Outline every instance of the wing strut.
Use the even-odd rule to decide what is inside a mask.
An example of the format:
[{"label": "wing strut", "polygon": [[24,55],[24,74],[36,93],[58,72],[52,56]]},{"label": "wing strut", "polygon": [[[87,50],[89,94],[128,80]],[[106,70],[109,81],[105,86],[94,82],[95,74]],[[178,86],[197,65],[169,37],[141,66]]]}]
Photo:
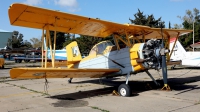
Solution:
[{"label": "wing strut", "polygon": [[[50,50],[51,57],[53,60],[54,56],[53,58],[52,48],[52,45],[50,36],[49,25],[47,27],[46,38],[48,38]],[[52,59],[52,67],[54,67],[54,63]]]},{"label": "wing strut", "polygon": [[[54,26],[55,28],[54,33],[54,37],[53,50],[52,47],[51,39],[50,35],[49,24],[47,24],[43,27],[42,32],[42,38],[41,36],[42,42],[42,60],[41,67],[47,68],[47,58],[48,48],[50,48],[50,52],[49,50],[52,60],[51,64],[54,69],[55,67],[55,59],[56,43],[56,20]],[[44,53],[45,50],[45,55]],[[46,33],[46,37],[45,35]]]},{"label": "wing strut", "polygon": [[42,38],[41,36],[42,42],[42,47],[41,45],[42,49],[42,56],[41,67],[44,67],[44,62],[43,64],[44,60],[44,51],[43,53],[44,49],[44,27],[42,30]]},{"label": "wing strut", "polygon": [[54,46],[53,50],[54,50],[52,58],[53,64],[53,69],[55,66],[55,59],[56,45],[56,41],[57,31],[56,33],[57,28],[56,23],[57,18],[56,16],[55,21],[54,28],[55,26],[54,35]]}]

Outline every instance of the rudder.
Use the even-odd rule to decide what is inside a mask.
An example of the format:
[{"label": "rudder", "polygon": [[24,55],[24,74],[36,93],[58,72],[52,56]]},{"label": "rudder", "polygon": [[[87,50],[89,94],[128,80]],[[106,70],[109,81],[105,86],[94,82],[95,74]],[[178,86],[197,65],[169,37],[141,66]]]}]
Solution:
[{"label": "rudder", "polygon": [[67,65],[73,64],[78,62],[81,61],[82,58],[81,55],[78,45],[76,41],[74,41],[72,42],[66,46],[67,55],[68,59],[67,60]]}]

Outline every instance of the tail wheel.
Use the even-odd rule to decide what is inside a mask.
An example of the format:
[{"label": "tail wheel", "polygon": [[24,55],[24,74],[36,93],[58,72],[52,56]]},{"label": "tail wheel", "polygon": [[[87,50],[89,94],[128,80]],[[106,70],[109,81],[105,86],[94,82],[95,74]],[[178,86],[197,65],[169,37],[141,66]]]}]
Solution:
[{"label": "tail wheel", "polygon": [[129,85],[125,84],[121,84],[118,89],[118,94],[119,92],[121,96],[125,97],[129,97],[130,96],[132,91],[131,90]]},{"label": "tail wheel", "polygon": [[68,81],[68,83],[71,83],[73,78],[70,78]]}]

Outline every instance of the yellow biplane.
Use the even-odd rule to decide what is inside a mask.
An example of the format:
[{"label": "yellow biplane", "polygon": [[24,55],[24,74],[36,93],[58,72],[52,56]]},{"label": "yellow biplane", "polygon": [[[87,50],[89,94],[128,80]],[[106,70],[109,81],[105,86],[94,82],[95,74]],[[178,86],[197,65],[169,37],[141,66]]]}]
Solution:
[{"label": "yellow biplane", "polygon": [[[119,86],[118,91],[122,96],[131,96],[131,90],[128,84],[128,80],[131,74],[141,72],[146,72],[152,79],[156,84],[158,84],[156,81],[148,71],[150,69],[154,69],[158,70],[162,68],[163,74],[164,84],[164,88],[169,89],[167,82],[166,57],[167,54],[167,64],[169,61],[171,53],[169,53],[169,41],[171,37],[176,37],[176,42],[179,35],[186,34],[192,32],[191,30],[166,29],[158,28],[153,28],[146,26],[137,25],[129,24],[120,24],[97,19],[51,10],[36,7],[23,4],[16,3],[11,5],[8,11],[11,25],[40,29],[42,30],[42,41],[47,43],[42,45],[42,51],[47,50],[47,48],[50,48],[52,59],[51,67],[47,67],[47,53],[42,53],[42,57],[45,56],[40,68],[14,68],[10,70],[10,77],[18,79],[41,78],[78,78],[87,77],[94,78],[109,77],[113,77],[125,75],[126,77],[126,83]],[[82,58],[77,43],[73,42],[66,46],[67,58],[66,66],[65,68],[57,66],[55,61],[55,57],[56,35],[54,35],[54,43],[51,43],[50,37],[49,30],[57,32],[57,31],[61,32],[85,35],[104,38],[112,35],[114,40],[115,44],[114,44],[109,41],[104,41],[94,45],[87,57]],[[127,46],[120,46],[119,41],[124,43]],[[163,40],[165,40],[165,45],[164,47]]]}]

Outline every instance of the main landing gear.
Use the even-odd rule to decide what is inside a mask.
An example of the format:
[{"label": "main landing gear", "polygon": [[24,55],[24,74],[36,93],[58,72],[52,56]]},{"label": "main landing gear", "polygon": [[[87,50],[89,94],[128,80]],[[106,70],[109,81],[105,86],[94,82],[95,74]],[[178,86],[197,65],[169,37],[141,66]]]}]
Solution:
[{"label": "main landing gear", "polygon": [[125,84],[121,84],[118,88],[118,92],[121,96],[126,97],[131,96],[132,92],[132,91],[129,85],[128,84],[128,80],[130,76],[130,73],[128,73],[126,77],[126,83]]},{"label": "main landing gear", "polygon": [[[130,76],[130,73],[128,73],[126,77],[126,83],[125,84],[121,84],[118,88],[118,92],[121,96],[126,97],[128,97],[132,95],[132,90],[128,84],[128,80]],[[145,71],[148,75],[154,82],[157,86],[161,86],[160,85],[153,77],[149,72],[147,69],[146,71]],[[167,85],[164,85],[166,86],[162,89],[165,89],[166,87],[167,90],[171,88]]]}]

